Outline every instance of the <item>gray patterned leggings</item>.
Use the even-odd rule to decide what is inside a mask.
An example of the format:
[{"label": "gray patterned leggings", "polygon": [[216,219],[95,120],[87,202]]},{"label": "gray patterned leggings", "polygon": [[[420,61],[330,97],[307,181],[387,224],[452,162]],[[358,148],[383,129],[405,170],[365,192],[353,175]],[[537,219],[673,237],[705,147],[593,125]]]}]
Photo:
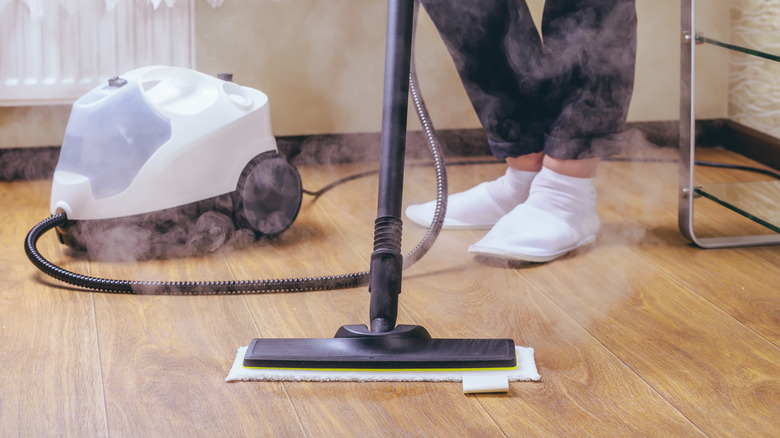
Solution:
[{"label": "gray patterned leggings", "polygon": [[540,37],[524,0],[421,0],[422,5],[435,24],[454,61],[464,86],[485,131],[493,154],[500,159],[543,151],[556,159],[577,159],[608,156],[617,152],[625,140],[624,125],[633,90],[636,49],[636,12],[634,0],[546,0]]}]

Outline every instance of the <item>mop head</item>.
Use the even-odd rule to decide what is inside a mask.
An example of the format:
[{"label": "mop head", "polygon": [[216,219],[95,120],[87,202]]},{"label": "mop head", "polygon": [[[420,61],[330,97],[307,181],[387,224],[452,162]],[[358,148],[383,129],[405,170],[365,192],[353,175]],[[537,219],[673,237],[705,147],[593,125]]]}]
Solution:
[{"label": "mop head", "polygon": [[232,367],[226,379],[227,382],[240,381],[338,381],[342,382],[353,381],[367,382],[386,381],[432,382],[441,381],[463,381],[463,393],[508,392],[508,381],[538,381],[542,377],[538,374],[534,359],[534,349],[526,347],[515,346],[517,366],[509,368],[487,369],[412,369],[408,370],[348,369],[304,369],[282,368],[250,368],[242,366],[248,347],[240,347]]}]

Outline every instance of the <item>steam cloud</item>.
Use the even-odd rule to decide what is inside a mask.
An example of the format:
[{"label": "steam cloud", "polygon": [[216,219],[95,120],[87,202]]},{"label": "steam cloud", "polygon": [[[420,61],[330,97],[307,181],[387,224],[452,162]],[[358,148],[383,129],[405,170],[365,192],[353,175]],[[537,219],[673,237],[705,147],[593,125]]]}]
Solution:
[{"label": "steam cloud", "polygon": [[233,201],[230,194],[215,198],[184,206],[123,218],[77,221],[68,226],[66,230],[69,245],[76,251],[84,252],[94,259],[126,262],[153,259],[190,256],[215,252],[221,248],[243,248],[258,240],[253,231],[236,225],[233,215]]}]

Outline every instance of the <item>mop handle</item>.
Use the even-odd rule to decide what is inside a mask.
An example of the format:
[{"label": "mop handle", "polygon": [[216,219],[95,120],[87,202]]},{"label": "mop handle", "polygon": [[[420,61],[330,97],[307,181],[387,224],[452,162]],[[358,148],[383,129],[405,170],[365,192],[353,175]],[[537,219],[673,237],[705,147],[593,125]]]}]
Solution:
[{"label": "mop handle", "polygon": [[370,314],[371,332],[387,332],[393,330],[396,323],[403,265],[401,250],[402,221],[401,217],[408,101],[413,27],[414,0],[388,0],[384,83],[377,218],[375,226],[374,251],[371,256],[369,289],[371,293]]}]

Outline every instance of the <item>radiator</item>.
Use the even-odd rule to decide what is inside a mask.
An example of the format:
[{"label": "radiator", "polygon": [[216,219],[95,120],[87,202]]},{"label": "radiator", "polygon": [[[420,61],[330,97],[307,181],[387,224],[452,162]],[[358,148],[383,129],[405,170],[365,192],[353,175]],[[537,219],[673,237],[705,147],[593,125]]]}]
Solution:
[{"label": "radiator", "polygon": [[69,104],[83,94],[109,78],[138,67],[155,64],[194,67],[194,0],[178,0],[169,7],[164,3],[155,9],[148,1],[128,0],[109,2],[102,0],[81,0],[76,11],[66,9],[67,2],[46,1],[47,8],[43,13],[33,14],[26,2],[21,0],[0,0],[0,106],[15,106]]}]

